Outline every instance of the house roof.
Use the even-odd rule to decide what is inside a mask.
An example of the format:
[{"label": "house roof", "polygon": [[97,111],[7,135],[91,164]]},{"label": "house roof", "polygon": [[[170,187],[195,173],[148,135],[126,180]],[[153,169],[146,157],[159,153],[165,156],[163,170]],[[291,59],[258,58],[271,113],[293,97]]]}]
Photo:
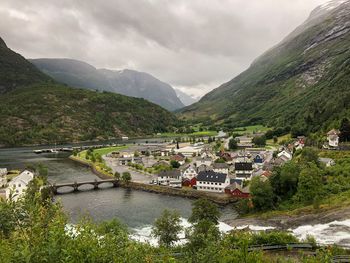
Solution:
[{"label": "house roof", "polygon": [[27,171],[29,170],[25,170],[17,176],[11,180],[10,184],[13,184],[17,182],[21,182],[25,184],[28,184],[34,177],[34,176],[33,172]]},{"label": "house roof", "polygon": [[240,170],[238,171],[245,170],[253,170],[253,166],[252,162],[236,162],[235,165],[235,170]]},{"label": "house roof", "polygon": [[162,171],[157,175],[159,176],[163,176],[171,178],[179,178],[181,175],[181,171],[179,170],[175,170],[176,169],[167,171]]},{"label": "house roof", "polygon": [[334,129],[330,130],[327,134],[328,135],[337,135],[341,132],[339,130]]},{"label": "house roof", "polygon": [[214,169],[225,169],[229,168],[228,164],[224,163],[214,163],[213,166]]},{"label": "house roof", "polygon": [[249,186],[247,186],[243,188],[242,189],[241,185],[235,182],[231,184],[224,189],[234,190],[237,189],[241,191],[243,193],[250,193],[250,191]]},{"label": "house roof", "polygon": [[201,181],[214,182],[224,183],[227,177],[227,175],[222,173],[217,173],[213,171],[200,171],[197,177],[197,181]]}]

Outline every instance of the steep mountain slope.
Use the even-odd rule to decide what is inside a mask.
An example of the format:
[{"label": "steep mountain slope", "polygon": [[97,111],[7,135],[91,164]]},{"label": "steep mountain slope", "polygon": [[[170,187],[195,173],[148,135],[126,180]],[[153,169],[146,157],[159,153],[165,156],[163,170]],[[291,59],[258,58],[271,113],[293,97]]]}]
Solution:
[{"label": "steep mountain slope", "polygon": [[24,85],[28,85],[34,83],[49,81],[50,78],[36,69],[33,65],[24,58],[18,54],[14,52],[9,52],[7,47],[4,41],[0,37],[0,94],[4,93],[8,91]]},{"label": "steep mountain slope", "polygon": [[96,90],[108,91],[134,97],[143,98],[159,105],[169,110],[174,110],[184,107],[184,105],[178,98],[173,88],[168,84],[162,82],[149,74],[132,70],[125,70],[117,71],[105,69],[98,69],[84,62],[70,59],[34,59],[29,60],[38,67],[42,71],[58,81],[74,87]]},{"label": "steep mountain slope", "polygon": [[178,97],[185,106],[188,106],[198,101],[199,100],[185,93],[178,89],[175,89],[175,91]]},{"label": "steep mountain slope", "polygon": [[172,127],[176,121],[175,116],[159,106],[140,98],[134,98],[108,92],[97,92],[84,89],[71,88],[57,83],[43,74],[21,56],[11,50],[1,40],[0,73],[3,92],[0,96],[0,145],[13,145],[53,143],[115,138],[124,135],[134,136],[151,134],[167,130],[168,127]]},{"label": "steep mountain slope", "polygon": [[204,96],[199,102],[188,107],[182,111],[183,116],[200,121],[211,120],[229,127],[261,123],[271,126],[289,126],[301,132],[316,131],[326,128],[342,116],[349,114],[350,102],[350,1],[332,1],[331,5],[324,5],[315,9],[305,23],[300,26],[279,44],[266,52],[252,63],[248,70]]}]

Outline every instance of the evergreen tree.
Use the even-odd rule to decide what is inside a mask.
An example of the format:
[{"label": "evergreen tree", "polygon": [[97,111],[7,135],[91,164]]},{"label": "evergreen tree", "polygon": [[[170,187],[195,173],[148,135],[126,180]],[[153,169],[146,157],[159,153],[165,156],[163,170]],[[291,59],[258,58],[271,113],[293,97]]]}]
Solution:
[{"label": "evergreen tree", "polygon": [[345,118],[343,118],[341,122],[340,129],[340,141],[342,142],[346,142],[350,141],[350,123],[349,119]]}]

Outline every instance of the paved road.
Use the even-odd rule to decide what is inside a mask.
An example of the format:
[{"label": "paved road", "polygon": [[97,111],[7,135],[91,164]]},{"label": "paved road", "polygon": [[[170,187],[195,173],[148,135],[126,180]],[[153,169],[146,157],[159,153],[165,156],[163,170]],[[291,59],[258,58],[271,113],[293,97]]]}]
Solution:
[{"label": "paved road", "polygon": [[104,161],[105,160],[107,165],[112,168],[113,172],[113,173],[117,171],[121,174],[124,172],[130,172],[130,173],[132,177],[132,181],[137,182],[145,183],[149,183],[150,181],[158,179],[156,175],[147,175],[141,172],[136,171],[131,169],[127,166],[119,165],[115,159],[107,157],[104,157]]}]

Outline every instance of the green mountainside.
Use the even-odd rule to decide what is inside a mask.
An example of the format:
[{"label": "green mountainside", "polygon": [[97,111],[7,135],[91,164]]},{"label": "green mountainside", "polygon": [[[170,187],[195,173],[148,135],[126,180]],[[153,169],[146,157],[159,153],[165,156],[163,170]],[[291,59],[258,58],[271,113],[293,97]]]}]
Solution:
[{"label": "green mountainside", "polygon": [[301,132],[315,132],[333,125],[342,117],[350,114],[350,2],[348,1],[333,9],[319,7],[314,10],[306,21],[280,43],[255,60],[248,69],[233,79],[204,96],[199,102],[185,108],[181,112],[181,117],[199,122],[218,123],[225,127],[235,127],[258,124],[263,124],[273,127],[290,127]]},{"label": "green mountainside", "polygon": [[0,80],[2,93],[0,95],[0,145],[11,145],[38,144],[81,141],[99,139],[117,138],[123,135],[134,136],[146,135],[166,131],[168,127],[172,127],[176,121],[175,116],[159,106],[149,102],[144,99],[134,98],[108,92],[98,92],[68,87],[57,83],[42,73],[20,55],[7,48],[5,44],[1,39],[0,44]]},{"label": "green mountainside", "polygon": [[28,60],[31,62],[40,70],[54,79],[59,82],[64,83],[72,87],[91,89],[92,90],[107,91],[134,97],[142,98],[159,105],[168,110],[172,111],[184,107],[184,105],[177,96],[175,90],[168,84],[161,81],[147,73],[127,69],[121,70],[96,69],[95,67],[87,63],[81,61],[70,59],[62,59],[45,58],[41,59],[34,59]]}]

